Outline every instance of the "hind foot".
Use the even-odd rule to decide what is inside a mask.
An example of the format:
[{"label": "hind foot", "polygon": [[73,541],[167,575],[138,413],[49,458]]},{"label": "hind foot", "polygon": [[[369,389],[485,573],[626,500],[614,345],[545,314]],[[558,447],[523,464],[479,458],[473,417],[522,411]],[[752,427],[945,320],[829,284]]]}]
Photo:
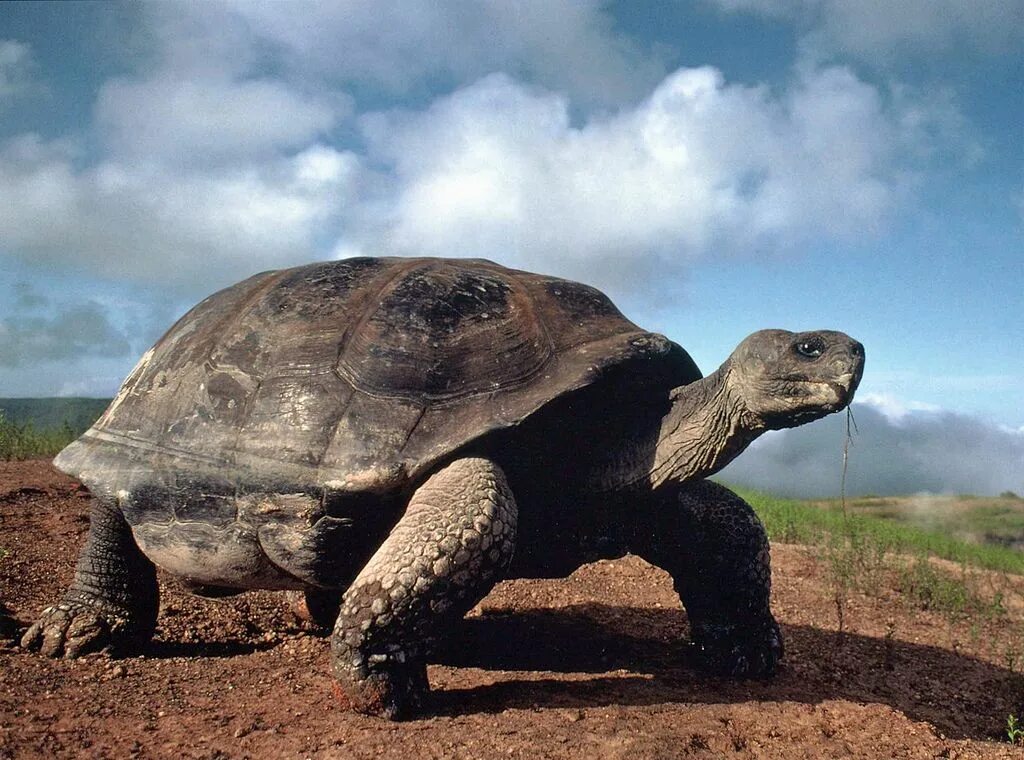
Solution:
[{"label": "hind foot", "polygon": [[131,648],[133,636],[127,635],[131,626],[126,617],[102,611],[86,604],[74,602],[62,602],[44,609],[37,622],[30,627],[21,639],[21,646],[26,649],[35,650],[48,657],[73,659],[85,654],[106,649],[124,650]]},{"label": "hind foot", "polygon": [[51,657],[74,658],[86,653],[109,648],[117,652],[134,649],[148,641],[155,629],[159,602],[159,593],[154,566],[140,551],[124,518],[115,505],[99,500],[93,504],[88,538],[79,558],[74,579],[62,600],[44,610],[22,639],[22,646]]}]

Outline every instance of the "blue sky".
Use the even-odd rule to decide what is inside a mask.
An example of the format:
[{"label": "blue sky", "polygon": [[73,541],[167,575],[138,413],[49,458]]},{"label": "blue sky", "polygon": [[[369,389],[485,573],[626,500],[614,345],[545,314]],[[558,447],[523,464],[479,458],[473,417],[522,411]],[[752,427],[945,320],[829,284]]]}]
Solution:
[{"label": "blue sky", "polygon": [[[718,365],[745,334],[764,327],[844,329],[867,345],[868,366],[858,399],[879,435],[941,430],[951,459],[979,458],[996,463],[982,474],[935,485],[908,461],[904,487],[1024,489],[1024,0],[861,0],[703,0],[655,3],[563,2],[211,2],[199,3],[4,3],[0,32],[0,395],[111,395],[138,356],[183,311],[206,294],[259,270],[354,254],[481,255],[504,263],[581,279],[606,289],[633,320],[683,343],[706,372]],[[817,431],[778,435],[760,448],[795,445],[831,428],[821,422]],[[959,431],[969,429],[988,450],[956,451]],[[927,467],[947,468],[936,452]]]}]

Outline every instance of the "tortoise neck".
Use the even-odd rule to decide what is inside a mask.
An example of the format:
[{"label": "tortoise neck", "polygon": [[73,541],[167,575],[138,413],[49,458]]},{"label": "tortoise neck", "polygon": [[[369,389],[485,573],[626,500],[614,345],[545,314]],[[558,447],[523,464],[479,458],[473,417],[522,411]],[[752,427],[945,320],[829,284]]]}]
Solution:
[{"label": "tortoise neck", "polygon": [[658,431],[653,460],[645,476],[653,488],[669,481],[679,482],[707,477],[720,470],[737,456],[764,430],[754,422],[737,395],[731,389],[730,377],[731,365],[727,360],[718,370],[699,381],[677,388],[672,392],[673,402]]}]

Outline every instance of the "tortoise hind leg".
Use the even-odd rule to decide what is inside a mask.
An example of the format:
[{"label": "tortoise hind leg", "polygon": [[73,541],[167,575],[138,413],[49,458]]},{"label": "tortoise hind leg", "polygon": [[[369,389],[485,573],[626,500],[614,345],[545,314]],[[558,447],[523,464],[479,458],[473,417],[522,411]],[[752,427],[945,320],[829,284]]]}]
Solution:
[{"label": "tortoise hind leg", "polygon": [[500,467],[487,459],[470,458],[457,460],[430,477],[413,495],[402,518],[345,593],[332,640],[332,663],[341,700],[355,711],[396,719],[406,717],[420,708],[427,692],[426,658],[441,634],[490,591],[510,562],[514,548],[517,517],[516,505]]},{"label": "tortoise hind leg", "polygon": [[330,632],[337,619],[340,608],[343,591],[334,589],[308,588],[302,591],[288,592],[289,606],[292,612],[300,621],[311,626],[319,632],[325,633]]},{"label": "tortoise hind leg", "polygon": [[73,658],[85,653],[109,647],[116,651],[132,649],[149,641],[155,629],[159,602],[159,593],[154,565],[142,553],[135,542],[131,529],[118,508],[101,498],[94,503],[90,516],[90,527],[86,543],[80,554],[73,581],[60,602],[44,609],[38,621],[27,631],[22,640],[22,647],[39,650],[46,656]]},{"label": "tortoise hind leg", "polygon": [[720,675],[743,678],[766,678],[772,676],[783,655],[783,643],[781,631],[770,610],[771,575],[768,539],[761,521],[745,501],[727,488],[710,481],[700,481],[665,486],[655,491],[650,535],[633,548],[636,553],[669,572],[686,609],[693,641],[701,655],[701,665]]}]

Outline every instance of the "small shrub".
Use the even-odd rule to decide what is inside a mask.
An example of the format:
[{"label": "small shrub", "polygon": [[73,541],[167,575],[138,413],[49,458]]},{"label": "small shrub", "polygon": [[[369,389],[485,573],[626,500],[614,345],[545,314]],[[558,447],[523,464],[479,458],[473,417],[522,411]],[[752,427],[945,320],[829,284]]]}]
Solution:
[{"label": "small shrub", "polygon": [[1016,715],[1010,714],[1007,719],[1007,736],[1009,743],[1018,746],[1024,745],[1024,726],[1021,725]]},{"label": "small shrub", "polygon": [[900,582],[904,595],[922,609],[943,613],[955,618],[980,614],[991,618],[1005,613],[1001,595],[996,595],[992,601],[986,601],[975,588],[974,578],[968,573],[966,565],[961,567],[961,576],[957,578],[936,567],[924,554],[917,556],[915,560],[901,569]]},{"label": "small shrub", "polygon": [[1006,669],[1012,672],[1016,672],[1016,667],[1020,661],[1021,654],[1016,645],[1011,642],[1011,643],[1006,646],[1003,652],[1003,658]]},{"label": "small shrub", "polygon": [[889,619],[886,626],[886,630],[884,638],[884,656],[883,665],[884,669],[890,671],[895,668],[896,653],[895,640],[896,625],[894,619]]}]

